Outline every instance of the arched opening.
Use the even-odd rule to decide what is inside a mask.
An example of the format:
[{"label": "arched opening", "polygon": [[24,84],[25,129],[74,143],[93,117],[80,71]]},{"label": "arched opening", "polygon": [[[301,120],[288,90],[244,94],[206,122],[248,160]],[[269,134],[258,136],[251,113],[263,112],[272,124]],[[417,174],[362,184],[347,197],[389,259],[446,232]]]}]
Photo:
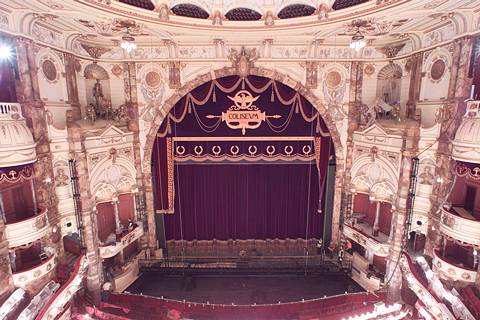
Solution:
[{"label": "arched opening", "polygon": [[182,241],[181,250],[185,250],[186,242],[207,241],[225,242],[226,247],[230,241],[262,240],[265,244],[270,240],[286,241],[290,239],[303,239],[301,250],[313,243],[312,252],[317,238],[329,237],[332,214],[333,175],[329,171],[335,173],[335,154],[332,138],[320,114],[305,97],[295,90],[274,80],[258,76],[250,76],[243,79],[237,76],[228,76],[202,84],[180,99],[170,111],[158,130],[152,153],[152,172],[157,222],[157,239],[164,250],[169,242],[172,251],[178,241]]}]

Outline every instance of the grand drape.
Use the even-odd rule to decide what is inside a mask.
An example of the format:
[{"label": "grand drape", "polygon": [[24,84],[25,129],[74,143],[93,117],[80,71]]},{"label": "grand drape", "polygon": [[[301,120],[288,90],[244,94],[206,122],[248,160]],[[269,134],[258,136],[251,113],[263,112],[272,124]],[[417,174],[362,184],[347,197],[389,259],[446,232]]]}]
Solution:
[{"label": "grand drape", "polygon": [[323,214],[317,213],[318,195],[318,172],[314,164],[234,164],[218,165],[214,164],[192,165],[175,165],[175,215],[165,215],[165,226],[167,239],[201,240],[205,239],[268,239],[305,238],[320,237],[322,232]]}]

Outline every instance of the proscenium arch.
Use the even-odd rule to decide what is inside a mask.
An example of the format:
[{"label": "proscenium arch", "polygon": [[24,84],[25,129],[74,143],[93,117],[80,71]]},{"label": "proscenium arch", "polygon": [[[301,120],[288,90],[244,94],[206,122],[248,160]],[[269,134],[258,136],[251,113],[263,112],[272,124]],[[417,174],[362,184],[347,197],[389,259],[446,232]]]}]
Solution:
[{"label": "proscenium arch", "polygon": [[[187,82],[170,96],[156,112],[150,124],[150,129],[146,137],[143,161],[143,181],[145,190],[148,227],[148,247],[153,250],[157,248],[155,230],[155,215],[151,165],[152,152],[157,133],[162,123],[170,111],[176,104],[181,99],[197,87],[210,81],[229,76],[238,76],[236,69],[232,67],[217,70],[197,76],[195,79]],[[344,161],[343,149],[339,133],[334,121],[330,116],[326,107],[321,100],[302,84],[275,70],[263,68],[255,67],[250,69],[250,75],[258,76],[268,78],[279,82],[293,89],[303,96],[319,113],[328,129],[331,136],[334,148],[336,161],[335,186],[332,223],[332,238],[331,243],[333,247],[337,246],[339,239],[341,193],[343,185]]]}]

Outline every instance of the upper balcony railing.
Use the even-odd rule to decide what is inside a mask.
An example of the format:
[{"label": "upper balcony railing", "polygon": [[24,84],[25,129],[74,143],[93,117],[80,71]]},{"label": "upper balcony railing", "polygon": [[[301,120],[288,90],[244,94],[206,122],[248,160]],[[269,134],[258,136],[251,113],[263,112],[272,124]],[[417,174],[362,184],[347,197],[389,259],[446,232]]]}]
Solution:
[{"label": "upper balcony railing", "polygon": [[[467,243],[475,245],[480,245],[480,221],[476,220],[474,217],[467,213],[465,213],[463,218],[460,214],[463,214],[463,211],[459,213],[455,212],[455,208],[450,210],[443,208],[441,210],[441,218],[440,229],[442,233],[454,239]],[[462,210],[462,208],[458,208],[457,210]]]},{"label": "upper balcony railing", "polygon": [[143,236],[143,227],[141,222],[137,222],[137,226],[128,232],[122,235],[120,239],[114,244],[102,246],[99,249],[101,258],[109,258],[114,256],[118,253],[136,240]]},{"label": "upper balcony railing", "polygon": [[[344,224],[344,232],[345,236],[353,240],[361,245],[367,249],[371,250],[374,254],[378,256],[385,257],[389,255],[390,246],[388,243],[388,236],[381,234],[375,238],[371,233],[370,229],[362,229],[358,227],[362,225],[357,224],[353,227],[347,224]],[[381,241],[379,236],[382,236]]]},{"label": "upper balcony railing", "polygon": [[22,118],[21,110],[21,106],[19,103],[7,102],[0,102],[0,119],[5,120],[5,119],[9,119],[16,120]]},{"label": "upper balcony railing", "polygon": [[17,247],[40,239],[46,235],[48,230],[49,224],[47,213],[47,209],[41,209],[36,215],[20,221],[6,224],[6,236],[10,247]]}]

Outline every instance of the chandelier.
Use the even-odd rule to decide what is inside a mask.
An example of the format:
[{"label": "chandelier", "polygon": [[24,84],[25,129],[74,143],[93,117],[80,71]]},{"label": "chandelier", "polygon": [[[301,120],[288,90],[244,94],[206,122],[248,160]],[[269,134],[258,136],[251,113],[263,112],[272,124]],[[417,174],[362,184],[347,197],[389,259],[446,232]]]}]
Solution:
[{"label": "chandelier", "polygon": [[123,36],[122,37],[121,48],[125,50],[129,53],[130,53],[137,48],[137,45],[135,43],[135,39],[129,32],[127,28],[127,31],[125,35]]},{"label": "chandelier", "polygon": [[352,36],[352,40],[350,44],[350,48],[356,50],[354,51],[358,51],[362,49],[366,46],[366,42],[364,36],[359,32],[361,31],[357,31],[353,37]]}]

